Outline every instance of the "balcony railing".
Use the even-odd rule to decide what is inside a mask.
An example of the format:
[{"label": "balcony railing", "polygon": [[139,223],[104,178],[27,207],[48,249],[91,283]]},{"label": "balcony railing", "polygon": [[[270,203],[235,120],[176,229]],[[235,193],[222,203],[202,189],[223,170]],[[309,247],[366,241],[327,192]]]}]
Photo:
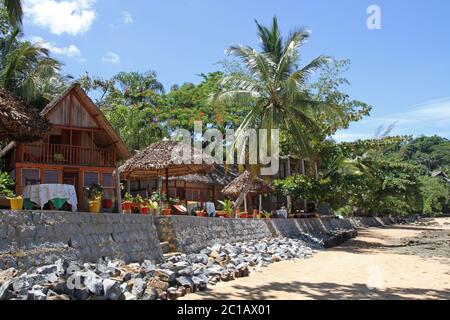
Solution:
[{"label": "balcony railing", "polygon": [[48,144],[26,144],[24,147],[23,160],[24,162],[54,165],[81,166],[102,167],[114,167],[116,157],[114,148],[108,148],[104,149],[75,146],[70,145]]}]

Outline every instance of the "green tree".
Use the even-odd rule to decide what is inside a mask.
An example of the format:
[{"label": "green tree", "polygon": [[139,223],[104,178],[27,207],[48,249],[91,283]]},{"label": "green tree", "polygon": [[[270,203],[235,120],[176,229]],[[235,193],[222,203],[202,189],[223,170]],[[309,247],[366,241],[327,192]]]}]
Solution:
[{"label": "green tree", "polygon": [[432,214],[439,213],[448,212],[450,203],[450,186],[445,182],[433,177],[427,176],[423,176],[419,178],[420,184],[420,190],[422,197],[423,208],[422,210],[424,214]]},{"label": "green tree", "polygon": [[126,144],[130,151],[141,150],[160,139],[166,136],[168,131],[163,121],[164,117],[160,109],[157,105],[164,93],[163,85],[157,79],[157,74],[153,71],[149,71],[144,73],[132,72],[127,73],[123,72],[119,73],[109,80],[93,77],[87,74],[77,80],[88,93],[95,93],[97,97],[96,102],[102,109],[104,113]]},{"label": "green tree", "polygon": [[61,92],[65,87],[70,78],[60,74],[61,63],[51,57],[48,50],[36,44],[21,39],[22,35],[18,28],[13,28],[6,19],[5,9],[2,7],[0,17],[1,21],[0,54],[0,86],[17,96],[23,97],[26,101],[39,108],[45,106],[53,97]]},{"label": "green tree", "polygon": [[163,120],[170,132],[182,128],[193,132],[194,126],[194,121],[202,121],[205,128],[214,128],[218,129],[224,133],[226,129],[236,129],[248,111],[247,107],[236,104],[213,106],[209,98],[212,95],[219,93],[221,89],[221,82],[226,74],[219,72],[212,72],[207,74],[201,74],[202,81],[198,84],[186,83],[179,87],[175,85],[170,92],[165,95],[160,97],[158,104],[163,115]]},{"label": "green tree", "polygon": [[2,0],[1,4],[6,10],[8,16],[9,22],[11,25],[18,28],[22,26],[23,11],[22,6],[22,1],[20,0]]},{"label": "green tree", "polygon": [[431,172],[437,170],[446,170],[450,165],[450,140],[436,136],[430,137],[421,137],[417,138],[410,143],[405,145],[400,149],[399,153],[404,160],[411,161],[427,168],[427,170]]},{"label": "green tree", "polygon": [[[315,115],[322,113],[330,114],[334,112],[333,106],[315,100],[308,90],[307,83],[310,75],[329,62],[329,58],[325,56],[320,56],[314,59],[303,67],[299,67],[299,49],[310,35],[303,29],[295,30],[284,40],[278,27],[276,16],[270,28],[262,26],[257,21],[258,36],[261,46],[261,52],[249,46],[233,46],[228,49],[228,53],[240,60],[247,72],[241,73],[234,73],[226,76],[222,82],[224,89],[215,98],[215,102],[226,104],[232,103],[248,106],[250,110],[236,132],[236,141],[244,137],[245,133],[248,129],[266,129],[270,140],[272,129],[287,130],[297,143],[300,150],[307,154],[312,150],[310,142],[319,139],[323,134],[319,125],[315,120]],[[249,189],[250,183],[243,191],[235,203],[235,208],[239,207]],[[252,170],[252,178],[257,174],[257,170]]]}]

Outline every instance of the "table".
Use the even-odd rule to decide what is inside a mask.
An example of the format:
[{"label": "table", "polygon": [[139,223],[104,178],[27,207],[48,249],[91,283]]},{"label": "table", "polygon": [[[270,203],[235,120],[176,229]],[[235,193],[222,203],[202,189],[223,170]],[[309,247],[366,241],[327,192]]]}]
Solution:
[{"label": "table", "polygon": [[42,209],[50,201],[57,210],[61,209],[66,202],[72,206],[72,211],[76,213],[78,203],[76,194],[75,187],[71,185],[57,184],[41,184],[37,185],[32,185],[24,187],[23,197],[26,202],[29,201],[37,205]]}]

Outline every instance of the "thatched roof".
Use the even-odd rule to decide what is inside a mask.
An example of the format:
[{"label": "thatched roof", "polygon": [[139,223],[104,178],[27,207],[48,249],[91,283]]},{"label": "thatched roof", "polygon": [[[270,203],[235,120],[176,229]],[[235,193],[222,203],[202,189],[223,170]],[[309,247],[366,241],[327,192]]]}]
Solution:
[{"label": "thatched roof", "polygon": [[[234,197],[238,197],[250,181],[250,171],[246,171],[239,176],[239,177],[235,179],[228,185],[222,190],[222,193],[229,197],[233,198]],[[274,192],[274,188],[269,184],[259,177],[255,177],[252,182],[249,193],[264,194],[268,194]]]},{"label": "thatched roof", "polygon": [[139,180],[143,180],[165,175],[167,168],[169,176],[182,176],[190,174],[194,174],[210,172],[213,168],[212,165],[209,165],[204,162],[197,164],[195,162],[199,157],[192,149],[191,156],[191,164],[184,164],[182,156],[181,148],[183,145],[177,142],[168,140],[164,140],[153,144],[145,150],[139,152],[118,169],[122,179]]},{"label": "thatched roof", "polygon": [[50,125],[47,120],[42,117],[35,109],[22,100],[12,96],[4,90],[0,89],[0,139],[4,139],[20,141],[29,141],[38,140],[44,136],[48,132]]},{"label": "thatched roof", "polygon": [[224,165],[214,164],[213,169],[210,173],[202,174],[191,174],[183,176],[175,177],[171,177],[170,180],[182,181],[190,183],[199,183],[211,185],[226,186],[239,176],[239,172],[238,171],[237,166],[232,166],[232,165],[225,167]]}]

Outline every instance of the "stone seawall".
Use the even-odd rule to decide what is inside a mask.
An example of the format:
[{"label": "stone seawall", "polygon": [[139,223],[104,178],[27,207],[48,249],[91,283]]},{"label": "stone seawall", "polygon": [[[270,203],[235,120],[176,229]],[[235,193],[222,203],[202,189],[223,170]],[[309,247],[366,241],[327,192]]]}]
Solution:
[{"label": "stone seawall", "polygon": [[270,237],[273,235],[263,220],[253,219],[220,219],[200,218],[189,216],[168,216],[166,217],[156,217],[155,222],[159,237],[163,241],[169,242],[171,251],[176,251],[186,253],[196,253],[208,246],[217,243],[223,244],[254,240]]},{"label": "stone seawall", "polygon": [[21,269],[50,264],[62,257],[71,260],[80,260],[86,262],[94,262],[103,257],[121,259],[127,262],[143,261],[145,258],[157,262],[162,261],[162,253],[152,216],[105,214],[99,214],[38,211],[34,212],[20,212],[0,211],[0,269],[5,269],[11,267]]},{"label": "stone seawall", "polygon": [[123,260],[128,263],[133,262],[141,262],[145,260],[161,261],[163,257],[160,242],[169,242],[171,252],[196,253],[210,245],[251,241],[271,237],[308,238],[325,247],[336,246],[356,236],[358,228],[379,227],[393,223],[389,218],[364,218],[338,219],[331,218],[311,219],[216,219],[181,216],[157,217],[138,215],[99,214],[39,211],[13,212],[0,210],[0,270],[12,267],[23,269],[50,264],[61,258],[86,262],[95,262],[102,257]]},{"label": "stone seawall", "polygon": [[268,237],[286,237],[290,238],[307,237],[312,237],[319,241],[322,246],[329,247],[335,246],[357,236],[357,228],[380,227],[391,223],[390,219],[370,218],[362,218],[340,219],[331,218],[311,219],[260,219],[256,220],[250,219],[213,219],[182,216],[169,216],[155,218],[156,226],[160,240],[168,242],[172,251],[177,251],[185,253],[194,253],[216,243],[223,244],[236,242],[256,240]]}]

